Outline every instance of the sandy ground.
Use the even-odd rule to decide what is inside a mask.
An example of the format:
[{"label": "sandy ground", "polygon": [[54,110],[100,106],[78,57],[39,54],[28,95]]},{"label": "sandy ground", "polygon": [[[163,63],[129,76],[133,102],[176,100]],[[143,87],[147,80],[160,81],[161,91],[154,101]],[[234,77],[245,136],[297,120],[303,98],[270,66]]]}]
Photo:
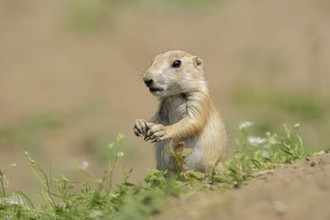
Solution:
[{"label": "sandy ground", "polygon": [[330,200],[330,153],[324,155],[313,157],[285,167],[277,169],[263,176],[262,179],[255,180],[240,188],[223,193],[213,193],[196,195],[185,200],[175,201],[169,211],[155,218],[158,219],[223,219],[234,220],[243,219],[247,220],[264,219],[274,220],[278,219],[289,220],[295,219],[304,220],[317,219],[322,220],[326,220],[330,219],[330,211],[328,207]]}]

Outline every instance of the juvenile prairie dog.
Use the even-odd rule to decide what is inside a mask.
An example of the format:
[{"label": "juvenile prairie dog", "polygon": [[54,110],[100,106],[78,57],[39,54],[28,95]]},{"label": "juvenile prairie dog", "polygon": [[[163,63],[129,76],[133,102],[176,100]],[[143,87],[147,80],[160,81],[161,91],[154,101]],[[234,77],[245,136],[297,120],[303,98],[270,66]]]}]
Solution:
[{"label": "juvenile prairie dog", "polygon": [[148,121],[141,119],[137,119],[134,126],[134,132],[136,136],[143,137],[147,141],[156,142],[155,146],[157,165],[157,169],[162,170],[177,171],[176,163],[171,154],[168,145],[172,139],[173,146],[183,141],[186,148],[192,148],[192,153],[185,158],[185,165],[187,169],[205,172],[211,168],[215,168],[218,172],[222,170],[222,166],[221,162],[224,155],[227,139],[226,130],[221,117],[216,110],[211,100],[206,82],[204,77],[203,64],[202,60],[198,57],[186,52],[176,50],[163,53],[155,56],[149,69],[144,73],[143,78],[144,83],[152,94],[159,98],[160,103],[158,110],[154,116]]}]

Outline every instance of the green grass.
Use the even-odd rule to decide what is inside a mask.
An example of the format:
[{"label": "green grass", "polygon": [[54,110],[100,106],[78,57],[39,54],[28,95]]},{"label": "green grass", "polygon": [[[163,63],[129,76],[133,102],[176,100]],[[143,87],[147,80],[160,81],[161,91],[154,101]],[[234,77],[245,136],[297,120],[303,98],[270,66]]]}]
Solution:
[{"label": "green grass", "polygon": [[[238,114],[257,122],[256,127],[259,131],[258,135],[261,134],[265,131],[280,131],[279,123],[287,122],[293,124],[303,120],[305,126],[300,130],[301,134],[304,138],[305,145],[308,151],[314,151],[329,147],[327,138],[330,122],[326,114],[330,111],[330,103],[328,98],[323,94],[314,92],[294,92],[276,91],[270,88],[255,88],[241,84],[241,85],[233,89],[231,99],[237,107]],[[231,133],[236,135],[236,131],[235,128],[231,128]]]},{"label": "green grass", "polygon": [[[128,180],[132,170],[123,171],[123,181],[115,187],[112,183],[113,179],[113,173],[124,154],[122,147],[123,135],[118,135],[115,141],[107,146],[106,153],[108,160],[108,165],[103,176],[95,176],[89,172],[89,165],[87,161],[77,168],[86,175],[86,180],[82,182],[71,181],[70,178],[62,176],[58,178],[51,177],[51,170],[48,174],[26,151],[26,158],[31,169],[40,183],[39,192],[43,200],[39,206],[21,191],[7,193],[8,182],[6,175],[11,169],[0,170],[0,219],[147,219],[166,210],[170,199],[189,196],[197,192],[215,190],[225,190],[241,186],[264,171],[288,164],[307,156],[304,151],[303,143],[298,134],[299,124],[295,125],[291,130],[284,126],[284,131],[279,134],[267,132],[261,137],[254,136],[253,129],[253,123],[246,122],[239,125],[239,135],[237,139],[237,150],[227,162],[225,171],[221,173],[216,173],[212,170],[208,173],[201,173],[193,171],[183,171],[172,177],[167,177],[166,171],[150,170],[143,183],[139,184],[132,183]],[[176,154],[178,158],[184,154]]]},{"label": "green grass", "polygon": [[[4,148],[11,149],[15,148],[28,150],[32,152],[40,151],[43,141],[52,134],[51,133],[68,125],[74,121],[78,121],[83,118],[98,117],[108,110],[102,103],[99,98],[91,98],[82,103],[66,113],[60,112],[44,112],[27,115],[19,121],[14,122],[6,120],[0,122],[0,148]],[[98,146],[108,141],[103,136],[91,134],[86,135],[85,139],[86,145],[90,145],[90,148],[94,148],[98,149]]]},{"label": "green grass", "polygon": [[326,98],[322,98],[322,96],[318,96],[314,94],[308,94],[310,93],[302,94],[296,94],[278,93],[272,92],[268,90],[257,90],[253,88],[241,87],[233,92],[233,100],[238,104],[244,106],[248,105],[253,106],[264,107],[270,110],[279,112],[286,113],[297,116],[304,120],[322,120],[326,117],[327,113],[330,109],[330,105]]},{"label": "green grass", "polygon": [[40,114],[33,115],[29,117],[21,122],[16,126],[10,126],[3,122],[0,126],[0,147],[4,147],[11,148],[23,145],[32,147],[33,148],[38,148],[42,139],[46,136],[47,132],[55,129],[62,125],[63,121],[61,117],[55,114],[49,113],[44,113]]}]

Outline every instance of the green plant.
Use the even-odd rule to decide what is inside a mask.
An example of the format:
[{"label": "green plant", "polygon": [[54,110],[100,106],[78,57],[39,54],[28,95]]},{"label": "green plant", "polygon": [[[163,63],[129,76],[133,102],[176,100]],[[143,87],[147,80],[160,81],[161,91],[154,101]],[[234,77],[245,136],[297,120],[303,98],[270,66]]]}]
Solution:
[{"label": "green plant", "polygon": [[91,178],[94,182],[98,183],[101,189],[105,189],[110,192],[112,190],[113,174],[114,171],[117,166],[120,159],[124,156],[124,152],[120,150],[121,145],[124,138],[124,134],[118,134],[116,138],[115,142],[109,144],[105,152],[104,153],[107,160],[108,165],[104,175],[103,177],[99,178],[93,175],[87,171],[89,164],[88,162],[84,161],[77,168],[87,176]]},{"label": "green plant", "polygon": [[1,192],[0,196],[2,197],[6,197],[6,189],[8,186],[8,180],[5,174],[11,169],[15,167],[17,165],[14,163],[10,165],[10,167],[4,170],[1,170],[0,168],[0,189],[1,187],[0,194]]},{"label": "green plant", "polygon": [[187,170],[185,164],[185,157],[192,153],[194,151],[190,148],[186,148],[184,142],[181,142],[175,145],[174,146],[173,141],[172,139],[169,143],[168,147],[171,155],[174,159],[176,163],[177,167],[177,172],[180,173],[184,172]]},{"label": "green plant", "polygon": [[37,207],[28,196],[21,192],[7,193],[5,189],[8,183],[5,175],[8,170],[0,171],[0,219],[146,219],[167,209],[169,202],[169,198],[184,197],[199,191],[222,190],[234,187],[238,187],[262,172],[292,162],[305,156],[302,141],[298,134],[298,123],[291,131],[284,125],[284,132],[280,134],[266,132],[264,137],[253,136],[253,123],[246,122],[239,125],[240,134],[237,140],[238,150],[228,161],[224,173],[217,173],[212,170],[208,173],[202,173],[184,169],[184,159],[191,151],[186,151],[183,144],[169,146],[173,156],[176,160],[180,169],[178,174],[170,177],[166,176],[168,171],[150,170],[143,183],[139,184],[130,183],[129,179],[132,169],[125,171],[123,182],[115,187],[112,186],[113,173],[124,153],[120,150],[124,136],[120,134],[113,143],[109,144],[107,150],[108,165],[107,170],[101,178],[90,174],[88,162],[84,162],[78,166],[78,170],[82,172],[88,177],[88,181],[80,182],[73,181],[63,176],[57,179],[51,177],[51,168],[48,175],[26,152],[28,164],[39,180],[41,187],[39,191],[45,203]]},{"label": "green plant", "polygon": [[227,163],[227,168],[224,175],[233,183],[236,188],[259,172],[266,170],[273,169],[284,164],[288,164],[293,162],[298,159],[302,159],[305,155],[304,151],[303,142],[298,134],[299,124],[294,125],[293,129],[289,131],[288,126],[284,125],[284,132],[281,134],[266,132],[264,137],[258,137],[251,135],[251,128],[254,124],[250,122],[245,122],[240,124],[240,134],[237,143],[238,149],[231,159]]}]

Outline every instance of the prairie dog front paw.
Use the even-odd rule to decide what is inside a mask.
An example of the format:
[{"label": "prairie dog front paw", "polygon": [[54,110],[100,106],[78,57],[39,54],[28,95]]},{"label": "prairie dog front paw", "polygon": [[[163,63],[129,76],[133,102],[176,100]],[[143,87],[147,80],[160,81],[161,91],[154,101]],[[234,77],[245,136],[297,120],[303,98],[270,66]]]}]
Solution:
[{"label": "prairie dog front paw", "polygon": [[148,122],[147,121],[148,130],[145,136],[145,141],[149,141],[149,139],[152,143],[155,142],[167,139],[169,138],[168,135],[167,131],[165,126],[161,124],[156,124]]},{"label": "prairie dog front paw", "polygon": [[144,136],[145,138],[145,134],[146,135],[149,128],[148,129],[147,122],[143,119],[136,119],[133,129],[135,135],[139,137]]}]

